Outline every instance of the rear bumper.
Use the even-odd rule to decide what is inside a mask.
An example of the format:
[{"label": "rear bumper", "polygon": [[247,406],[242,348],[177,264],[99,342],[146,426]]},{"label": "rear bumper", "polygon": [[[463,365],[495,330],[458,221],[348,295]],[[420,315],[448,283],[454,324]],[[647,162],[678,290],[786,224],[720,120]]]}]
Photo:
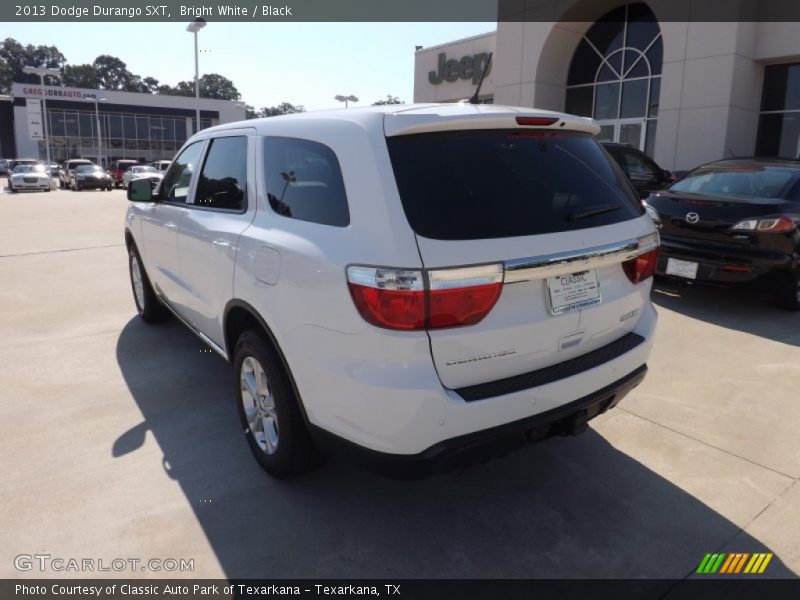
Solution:
[{"label": "rear bumper", "polygon": [[408,478],[422,477],[490,458],[500,456],[555,435],[575,435],[583,432],[590,420],[617,405],[621,399],[643,381],[647,371],[646,365],[642,365],[613,383],[588,395],[553,409],[513,422],[442,441],[417,454],[409,455],[394,454],[367,449],[316,426],[312,426],[312,436],[320,447],[364,466],[393,477]]},{"label": "rear bumper", "polygon": [[728,283],[747,282],[778,271],[790,270],[798,267],[798,261],[789,255],[778,253],[726,246],[714,247],[698,244],[694,244],[662,238],[658,262],[656,270],[658,274],[665,275],[669,257],[698,263],[697,280]]},{"label": "rear bumper", "polygon": [[310,425],[378,454],[413,456],[423,454],[440,443],[545,415],[551,415],[578,399],[595,398],[599,390],[615,389],[620,381],[647,363],[658,315],[648,302],[633,332],[641,339],[632,347],[583,365],[582,369],[561,369],[555,374],[548,368],[527,375],[536,376],[519,386],[517,380],[493,382],[503,388],[477,397],[442,386],[431,358],[426,332],[393,332],[370,327],[357,334],[346,334],[312,326],[297,327],[281,344],[302,401]]}]

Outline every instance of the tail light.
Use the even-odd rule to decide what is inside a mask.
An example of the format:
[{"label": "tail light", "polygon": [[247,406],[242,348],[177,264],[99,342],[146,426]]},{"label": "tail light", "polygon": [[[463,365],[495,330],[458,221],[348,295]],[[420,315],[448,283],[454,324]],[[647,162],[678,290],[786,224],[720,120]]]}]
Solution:
[{"label": "tail light", "polygon": [[797,225],[795,221],[790,217],[786,215],[774,215],[765,217],[741,220],[731,228],[734,231],[756,231],[766,233],[785,233],[793,231]]},{"label": "tail light", "polygon": [[523,126],[549,126],[557,122],[560,119],[557,117],[533,117],[518,116],[516,119],[517,124]]},{"label": "tail light", "polygon": [[654,274],[658,257],[658,248],[642,254],[632,259],[623,262],[622,266],[625,273],[628,278],[633,284],[637,284],[645,280]]},{"label": "tail light", "polygon": [[472,267],[426,271],[389,269],[357,266],[348,267],[347,274],[349,290],[358,311],[367,322],[379,327],[402,330],[420,330],[471,325],[480,322],[491,310],[497,301],[502,290],[504,269],[502,263]]}]

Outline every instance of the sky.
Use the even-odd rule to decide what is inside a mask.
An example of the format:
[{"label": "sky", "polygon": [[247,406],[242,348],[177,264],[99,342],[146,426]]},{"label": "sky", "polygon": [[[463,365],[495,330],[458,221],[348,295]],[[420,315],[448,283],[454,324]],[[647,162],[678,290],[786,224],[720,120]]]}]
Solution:
[{"label": "sky", "polygon": [[[200,73],[218,73],[232,80],[246,102],[254,107],[273,106],[285,101],[314,110],[339,107],[336,94],[357,96],[361,101],[355,105],[367,105],[389,94],[407,102],[412,102],[415,45],[430,46],[494,30],[497,23],[211,23],[199,33]],[[143,77],[150,76],[171,85],[194,77],[194,53],[192,35],[185,31],[185,23],[0,23],[0,38],[13,37],[22,44],[56,45],[70,64],[91,63],[99,54],[111,54],[126,62],[129,70]]]}]

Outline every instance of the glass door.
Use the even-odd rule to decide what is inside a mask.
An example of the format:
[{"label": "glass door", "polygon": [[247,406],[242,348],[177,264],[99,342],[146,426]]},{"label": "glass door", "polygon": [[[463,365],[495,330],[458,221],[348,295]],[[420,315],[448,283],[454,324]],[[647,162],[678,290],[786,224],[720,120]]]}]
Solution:
[{"label": "glass door", "polygon": [[645,149],[645,140],[646,128],[644,119],[621,119],[619,120],[597,121],[601,128],[596,137],[599,141],[618,142],[616,143],[628,144],[642,151]]}]

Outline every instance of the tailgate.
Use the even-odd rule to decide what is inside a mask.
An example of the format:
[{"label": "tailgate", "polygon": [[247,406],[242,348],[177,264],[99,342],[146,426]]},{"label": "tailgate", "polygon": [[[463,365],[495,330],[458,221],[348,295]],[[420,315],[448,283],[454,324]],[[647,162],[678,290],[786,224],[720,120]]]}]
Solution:
[{"label": "tailgate", "polygon": [[479,322],[466,326],[428,329],[433,359],[442,383],[448,388],[459,388],[515,376],[569,360],[620,339],[635,326],[649,295],[649,283],[632,283],[621,264],[654,249],[658,243],[654,228],[621,172],[589,134],[572,131],[509,129],[463,129],[387,137],[387,141],[398,188],[407,218],[416,235],[421,259],[426,270],[501,263],[505,280],[498,301]]},{"label": "tailgate", "polygon": [[[492,243],[490,248],[483,242],[445,242],[417,237],[425,268],[432,269],[459,263],[503,262],[506,278],[501,295],[491,312],[480,322],[472,326],[429,330],[432,356],[442,383],[448,388],[460,388],[514,376],[544,368],[582,355],[615,341],[633,329],[649,296],[650,286],[646,284],[632,284],[623,272],[622,263],[655,247],[656,239],[646,217],[619,225],[604,227],[587,234],[553,234]],[[589,270],[595,272],[598,278],[600,302],[560,314],[553,313],[549,279]]]}]

